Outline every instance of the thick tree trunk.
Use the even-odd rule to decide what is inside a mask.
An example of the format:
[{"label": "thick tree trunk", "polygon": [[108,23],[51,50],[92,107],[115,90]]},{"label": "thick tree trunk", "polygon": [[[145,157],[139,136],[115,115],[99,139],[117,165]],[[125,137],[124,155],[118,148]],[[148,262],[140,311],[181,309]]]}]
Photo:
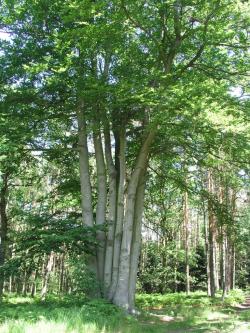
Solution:
[{"label": "thick tree trunk", "polygon": [[[2,186],[0,192],[0,268],[5,262],[6,249],[7,233],[7,215],[6,211],[7,203],[8,180],[8,178],[7,174],[2,174],[1,179],[2,177]],[[1,301],[3,293],[4,280],[4,276],[3,272],[1,273],[0,274],[0,301]]]},{"label": "thick tree trunk", "polygon": [[[93,134],[94,142],[95,154],[97,174],[97,191],[98,197],[97,195],[96,218],[96,225],[100,226],[106,224],[106,216],[107,194],[107,189],[106,168],[104,158],[102,143],[101,132],[99,128],[95,129]],[[98,246],[97,251],[97,260],[98,274],[98,278],[101,283],[103,288],[104,276],[104,271],[105,249],[105,234],[104,230],[98,230],[97,233]]]},{"label": "thick tree trunk", "polygon": [[150,131],[139,153],[136,163],[135,168],[132,173],[128,186],[126,202],[124,221],[121,247],[119,267],[118,280],[116,290],[114,295],[113,302],[117,305],[129,310],[131,310],[132,306],[129,302],[129,283],[130,271],[131,249],[133,232],[133,228],[135,208],[136,194],[141,173],[146,167],[150,146],[155,136],[155,131]]},{"label": "thick tree trunk", "polygon": [[130,264],[129,289],[129,306],[132,311],[135,307],[135,300],[136,284],[138,267],[139,259],[141,244],[141,237],[142,221],[143,215],[144,201],[146,181],[146,167],[142,172],[140,178],[136,195],[135,207],[134,220],[134,228],[133,233],[131,253]]},{"label": "thick tree trunk", "polygon": [[112,155],[111,142],[109,128],[105,128],[105,153],[106,161],[109,177],[109,181],[108,204],[108,215],[107,219],[108,227],[106,243],[105,261],[104,274],[104,279],[105,295],[108,296],[112,278],[113,248],[114,250],[114,235],[115,231],[116,211],[117,189],[117,173],[113,159]]},{"label": "thick tree trunk", "polygon": [[119,160],[117,164],[119,165],[119,178],[117,196],[117,206],[116,221],[115,230],[114,245],[113,252],[112,275],[112,279],[110,288],[108,294],[108,298],[112,301],[117,286],[118,276],[119,262],[121,245],[124,213],[124,193],[125,189],[126,171],[126,164],[125,166],[126,161],[125,157],[126,145],[126,131],[121,128],[119,138]]}]

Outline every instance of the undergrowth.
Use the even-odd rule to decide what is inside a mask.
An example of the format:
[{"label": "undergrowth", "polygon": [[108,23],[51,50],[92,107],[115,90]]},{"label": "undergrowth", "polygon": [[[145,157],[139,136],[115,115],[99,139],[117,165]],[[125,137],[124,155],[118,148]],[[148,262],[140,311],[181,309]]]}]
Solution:
[{"label": "undergrowth", "polygon": [[220,294],[214,299],[210,299],[202,292],[197,292],[191,293],[188,297],[185,293],[160,295],[151,295],[141,294],[136,297],[137,305],[141,310],[141,314],[138,318],[128,315],[123,311],[107,301],[100,299],[92,299],[73,297],[64,297],[50,296],[43,302],[36,298],[9,296],[5,296],[4,301],[0,306],[0,333],[114,333],[145,333],[188,332],[192,333],[199,332],[234,332],[234,327],[240,327],[244,324],[244,333],[249,332],[246,327],[249,323],[249,311],[240,314],[231,307],[238,302],[243,301],[244,295],[242,291],[237,290],[229,294],[224,303],[222,303]]}]

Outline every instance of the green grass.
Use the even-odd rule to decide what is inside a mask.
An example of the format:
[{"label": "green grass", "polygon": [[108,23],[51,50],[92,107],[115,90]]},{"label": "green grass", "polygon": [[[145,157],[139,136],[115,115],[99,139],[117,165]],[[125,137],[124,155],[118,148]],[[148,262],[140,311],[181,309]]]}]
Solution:
[{"label": "green grass", "polygon": [[223,305],[219,296],[212,301],[203,293],[199,292],[193,293],[188,297],[184,294],[150,295],[137,295],[137,303],[143,313],[137,318],[125,314],[124,312],[113,305],[103,300],[92,300],[68,297],[60,298],[51,296],[44,302],[35,299],[10,296],[5,298],[4,302],[0,306],[0,333],[79,333],[95,333],[99,332],[108,333],[195,333],[213,333],[218,332],[229,333],[245,333],[250,332],[250,311],[239,312],[232,307],[235,303],[243,301],[243,294],[239,291],[235,291],[229,296]]}]

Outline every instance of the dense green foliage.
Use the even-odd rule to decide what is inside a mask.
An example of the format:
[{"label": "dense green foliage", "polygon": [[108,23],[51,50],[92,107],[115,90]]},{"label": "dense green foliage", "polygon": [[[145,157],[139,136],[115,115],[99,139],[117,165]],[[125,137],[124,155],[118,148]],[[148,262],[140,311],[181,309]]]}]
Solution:
[{"label": "dense green foliage", "polygon": [[[214,0],[210,1],[169,0],[123,1],[58,0],[52,1],[2,0],[0,18],[0,202],[0,301],[3,293],[29,294],[33,297],[40,293],[42,300],[52,295],[101,296],[132,312],[135,308],[134,297],[136,289],[142,293],[158,293],[164,296],[140,296],[137,302],[175,307],[177,302],[189,303],[182,293],[174,297],[173,303],[165,293],[201,290],[216,299],[219,290],[229,304],[234,287],[246,288],[250,283],[249,150],[249,41],[250,7],[247,1]],[[96,305],[101,314],[99,326],[107,322],[104,316],[122,318],[122,314],[110,304],[101,302]],[[214,302],[198,295],[198,305],[217,306]],[[96,310],[94,303],[88,302],[86,310],[92,318]],[[68,317],[70,322],[76,310],[72,309]],[[79,316],[78,331],[84,325]],[[189,302],[196,306],[195,295]]]}]

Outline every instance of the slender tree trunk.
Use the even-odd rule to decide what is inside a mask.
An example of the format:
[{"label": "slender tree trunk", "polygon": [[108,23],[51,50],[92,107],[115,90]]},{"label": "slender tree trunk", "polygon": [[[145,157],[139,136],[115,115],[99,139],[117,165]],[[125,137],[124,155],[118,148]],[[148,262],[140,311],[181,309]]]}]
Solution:
[{"label": "slender tree trunk", "polygon": [[209,252],[209,244],[208,233],[208,229],[206,220],[206,216],[204,212],[204,220],[205,238],[205,248],[206,262],[207,280],[207,292],[208,296],[211,296],[211,285],[210,272],[210,268],[209,261],[210,263]]},{"label": "slender tree trunk", "polygon": [[12,293],[13,287],[13,277],[14,276],[10,275],[9,280],[9,287],[8,292],[11,293]]},{"label": "slender tree trunk", "polygon": [[26,268],[22,279],[23,280],[22,283],[23,281],[22,291],[22,295],[25,296],[27,295],[27,271]]},{"label": "slender tree trunk", "polygon": [[[216,274],[217,269],[216,260],[216,223],[212,205],[211,200],[212,200],[210,197],[208,204],[208,215],[209,213],[208,222],[208,229],[209,251],[209,268],[210,280],[211,296],[214,297],[216,292],[216,285],[217,287],[216,279],[217,275]],[[211,198],[214,192],[212,175],[210,170],[209,169],[208,176],[208,190],[210,194]]]},{"label": "slender tree trunk", "polygon": [[80,172],[81,194],[82,214],[83,224],[90,226],[90,227],[94,225],[93,213],[92,200],[92,192],[90,180],[89,167],[89,157],[87,139],[86,123],[84,117],[83,110],[84,106],[82,105],[80,111],[79,109],[77,113],[78,129],[78,148],[79,154]]},{"label": "slender tree trunk", "polygon": [[63,292],[64,280],[65,267],[64,266],[65,254],[63,253],[60,258],[60,266],[59,281],[59,293],[62,293]]},{"label": "slender tree trunk", "polygon": [[111,142],[109,128],[105,128],[105,153],[106,161],[109,177],[109,182],[108,205],[108,218],[107,216],[108,227],[106,243],[105,263],[104,272],[104,279],[105,293],[107,297],[109,294],[109,290],[111,285],[112,277],[112,272],[113,254],[114,244],[115,224],[116,218],[117,184],[117,173],[113,159],[112,155]]},{"label": "slender tree trunk", "polygon": [[31,289],[31,297],[34,297],[36,295],[37,283],[38,274],[38,270],[37,268],[33,274],[33,279]]},{"label": "slender tree trunk", "polygon": [[189,227],[189,223],[188,204],[188,193],[186,192],[185,191],[184,198],[183,212],[184,218],[185,236],[185,266],[186,274],[186,293],[189,294],[190,292],[190,275],[189,256],[190,256],[189,251],[189,240],[190,236]]},{"label": "slender tree trunk", "polygon": [[231,275],[231,262],[232,264],[231,250],[230,243],[228,237],[226,237],[225,248],[225,294],[227,294],[228,293],[230,289]]},{"label": "slender tree trunk", "polygon": [[44,300],[45,300],[48,291],[50,276],[52,270],[53,264],[53,255],[54,257],[53,251],[49,256],[47,260],[47,264],[45,268],[43,280],[43,286],[41,292],[41,299]]},{"label": "slender tree trunk", "polygon": [[[90,227],[94,226],[93,210],[92,203],[92,191],[90,179],[89,166],[89,157],[87,137],[86,122],[84,116],[84,106],[82,102],[80,107],[77,111],[78,133],[78,147],[79,155],[80,175],[81,197],[82,212],[82,216],[83,224]],[[87,264],[90,271],[94,273],[96,277],[98,277],[97,258],[95,254],[89,256],[87,260],[88,260]],[[96,294],[99,294],[98,290]]]},{"label": "slender tree trunk", "polygon": [[[100,226],[106,224],[106,215],[107,193],[107,187],[106,170],[103,151],[101,133],[99,128],[94,130],[93,136],[94,140],[95,156],[96,161],[97,175],[97,192],[98,194],[96,212],[96,224]],[[98,274],[98,278],[103,287],[104,275],[104,271],[105,249],[105,232],[100,229],[97,233],[98,246],[97,251],[97,260]]]},{"label": "slender tree trunk", "polygon": [[[216,291],[220,289],[219,278],[220,276],[219,271],[220,273],[220,268],[219,251],[219,245],[216,240],[218,231],[216,226],[215,231],[215,235],[214,252],[214,258],[215,264],[214,262],[215,268],[215,287]],[[215,216],[215,220],[216,222],[216,218]]]},{"label": "slender tree trunk", "polygon": [[130,271],[131,249],[133,232],[133,228],[135,208],[136,194],[141,173],[145,169],[149,152],[150,147],[155,135],[155,131],[150,131],[139,153],[135,167],[133,171],[129,182],[128,187],[125,212],[123,230],[120,257],[118,279],[117,286],[113,300],[115,304],[129,310],[132,310],[132,306],[129,302],[129,283]]},{"label": "slender tree trunk", "polygon": [[223,302],[225,298],[227,293],[226,284],[226,272],[227,274],[226,267],[226,242],[224,229],[222,226],[221,235],[221,268],[220,270],[221,274],[221,279],[222,297]]},{"label": "slender tree trunk", "polygon": [[235,218],[237,210],[236,191],[234,190],[232,190],[231,200],[232,214],[232,234],[230,235],[229,242],[231,253],[231,264],[230,269],[231,267],[230,274],[230,289],[235,289],[235,225],[234,227],[235,222]]},{"label": "slender tree trunk", "polygon": [[[7,203],[8,181],[8,177],[6,173],[2,175],[2,186],[0,190],[0,268],[5,262],[6,249],[7,233],[7,215],[6,211]],[[3,293],[4,280],[4,276],[3,272],[1,273],[0,274],[0,301],[1,301]]]},{"label": "slender tree trunk", "polygon": [[230,284],[230,288],[231,290],[235,289],[235,245],[233,244],[231,244],[232,248],[232,254],[231,261],[232,259],[231,265]]}]

